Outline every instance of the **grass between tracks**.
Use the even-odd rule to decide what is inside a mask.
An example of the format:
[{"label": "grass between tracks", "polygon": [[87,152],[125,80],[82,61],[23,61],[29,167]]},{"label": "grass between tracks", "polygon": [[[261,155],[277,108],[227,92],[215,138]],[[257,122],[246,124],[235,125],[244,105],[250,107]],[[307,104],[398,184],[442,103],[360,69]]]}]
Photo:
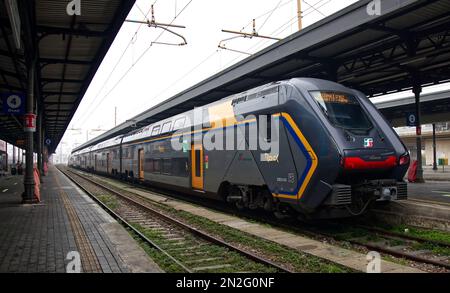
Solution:
[{"label": "grass between tracks", "polygon": [[[343,273],[354,272],[353,270],[320,258],[300,252],[276,243],[259,238],[204,218],[184,211],[179,211],[165,205],[152,202],[152,204],[183,221],[192,225],[214,236],[222,239],[239,247],[247,249],[261,256],[266,257],[277,263],[285,265],[289,269],[299,272],[338,273]],[[165,255],[155,248],[144,242],[133,232],[129,230],[133,237],[153,260],[166,272],[185,272],[182,268]],[[230,260],[235,268],[234,263],[240,263],[240,267],[239,271],[246,272],[274,272],[273,268],[268,268],[257,263],[249,262],[247,258],[243,257],[235,252],[228,251]],[[134,223],[133,226],[157,244],[162,242],[162,236],[154,231],[147,229]],[[118,201],[112,196],[106,195],[102,195],[97,197],[109,207],[115,211],[118,207]],[[224,251],[219,251],[218,255],[223,254]],[[223,272],[231,272],[224,268]],[[213,272],[221,272],[216,270]]]},{"label": "grass between tracks", "polygon": [[436,230],[432,230],[424,229],[413,227],[403,225],[400,225],[392,227],[387,227],[387,230],[393,231],[394,232],[403,233],[414,236],[419,237],[425,240],[434,241],[438,241],[450,244],[450,233],[442,231]]},{"label": "grass between tracks", "polygon": [[[170,243],[167,238],[161,232],[146,228],[136,223],[129,222],[132,226],[164,250],[169,250],[170,255],[184,264],[194,261],[187,267],[197,267],[198,271],[204,273],[223,273],[246,272],[271,273],[277,272],[276,268],[266,266],[262,264],[254,262],[234,251],[230,251],[226,248],[216,245],[203,243],[202,247],[198,247],[199,243],[196,239],[188,235],[184,235],[183,246],[178,247],[176,243]],[[132,236],[153,260],[166,272],[173,272],[173,273],[186,272],[183,268],[159,250],[144,241],[131,229],[127,229]],[[117,211],[119,204],[116,198],[110,195],[97,195],[98,199],[111,209]],[[201,259],[209,258],[196,265],[195,259]],[[221,268],[212,268],[217,265],[226,265]],[[194,251],[190,251],[189,247],[196,247]],[[203,269],[198,268],[203,267]]]},{"label": "grass between tracks", "polygon": [[397,225],[399,226],[389,227],[387,229],[394,232],[407,234],[409,235],[418,237],[422,239],[430,241],[431,242],[419,243],[415,244],[412,248],[419,250],[429,250],[438,255],[450,256],[450,248],[440,245],[432,243],[435,241],[450,244],[450,233],[443,231],[423,229],[415,227],[411,227],[403,225]]},{"label": "grass between tracks", "polygon": [[[245,272],[274,273],[278,270],[250,260],[236,252],[228,250],[227,248],[212,244],[202,243],[202,246],[198,246],[199,244],[195,238],[189,236],[185,237],[183,246],[179,247],[173,243],[171,244],[167,242],[167,238],[160,232],[145,228],[137,224],[132,224],[134,228],[142,232],[145,236],[164,249],[169,251],[170,255],[184,264],[191,268],[196,267],[200,273],[222,273]],[[183,272],[184,270],[165,255],[156,250],[163,257],[158,257],[155,261],[167,272]],[[154,251],[148,249],[144,248],[150,256],[156,255]],[[214,266],[217,265],[230,265],[219,268],[213,268],[209,269],[205,268]],[[200,263],[196,263],[196,259],[206,259],[210,260],[205,260]],[[176,250],[169,250],[173,248]],[[198,269],[202,267],[205,269]]]},{"label": "grass between tracks", "polygon": [[184,211],[180,211],[164,205],[156,204],[160,208],[171,214],[179,219],[196,227],[209,234],[222,239],[237,246],[245,248],[257,254],[268,258],[277,263],[282,264],[294,271],[301,272],[336,273],[354,272],[353,270],[317,257],[300,252],[276,243],[259,238],[238,230],[212,221],[203,217],[197,216]]},{"label": "grass between tracks", "polygon": [[395,239],[394,235],[392,239],[379,236],[375,233],[370,232],[364,229],[350,227],[345,229],[345,231],[340,231],[340,233],[335,235],[335,238],[342,241],[349,239],[356,238],[364,241],[375,242],[379,242],[383,241],[390,246],[401,246],[405,245],[414,250],[428,250],[434,254],[439,255],[450,256],[450,248],[432,242],[437,241],[450,244],[450,234],[444,231],[430,230],[403,225],[393,226],[389,226],[385,224],[378,224],[379,227],[387,231],[417,237],[422,239],[427,242],[420,243],[413,240],[409,241],[401,239]]}]

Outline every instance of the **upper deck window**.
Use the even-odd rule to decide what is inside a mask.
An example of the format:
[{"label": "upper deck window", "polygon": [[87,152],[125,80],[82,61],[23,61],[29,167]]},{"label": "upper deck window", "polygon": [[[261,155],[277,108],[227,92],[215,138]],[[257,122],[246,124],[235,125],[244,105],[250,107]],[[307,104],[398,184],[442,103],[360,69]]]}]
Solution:
[{"label": "upper deck window", "polygon": [[182,118],[178,118],[174,123],[173,131],[174,130],[178,130],[184,127],[185,121],[186,118],[184,117],[180,117]]},{"label": "upper deck window", "polygon": [[151,136],[155,136],[159,134],[160,128],[160,126],[158,125],[156,126],[154,126],[152,130]]},{"label": "upper deck window", "polygon": [[357,99],[351,95],[342,93],[327,91],[312,91],[311,94],[315,99],[321,108],[323,112],[328,118],[331,123],[338,127],[344,128],[345,129],[364,130],[372,128],[372,124]]},{"label": "upper deck window", "polygon": [[169,122],[164,123],[162,129],[161,133],[165,133],[170,132],[172,123],[171,121]]}]

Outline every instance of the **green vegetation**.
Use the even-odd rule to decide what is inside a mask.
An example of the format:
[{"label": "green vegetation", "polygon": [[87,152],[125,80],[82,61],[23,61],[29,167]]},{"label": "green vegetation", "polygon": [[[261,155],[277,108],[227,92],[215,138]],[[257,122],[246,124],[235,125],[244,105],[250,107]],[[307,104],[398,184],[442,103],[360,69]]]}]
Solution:
[{"label": "green vegetation", "polygon": [[[432,241],[437,241],[449,244],[450,246],[450,233],[443,231],[435,230],[431,230],[413,227],[408,226],[404,225],[398,225],[400,226],[396,226],[388,228],[386,230],[409,235],[421,238],[422,239]],[[404,231],[407,230],[407,232]]]},{"label": "green vegetation", "polygon": [[206,232],[221,238],[228,242],[245,246],[256,250],[262,254],[269,257],[276,262],[285,264],[293,268],[293,270],[300,272],[325,272],[329,273],[348,272],[352,272],[352,270],[334,263],[324,260],[320,258],[296,251],[292,249],[273,242],[261,239],[235,229],[217,223],[202,217],[196,216],[184,211],[177,211],[177,216]]},{"label": "green vegetation", "polygon": [[[276,243],[258,238],[241,231],[216,223],[205,218],[182,211],[178,211],[162,204],[152,202],[152,204],[210,234],[223,239],[236,245],[243,245],[253,250],[257,250],[260,254],[270,257],[272,261],[285,264],[293,270],[299,272],[314,272],[337,273],[354,272],[353,270],[317,257],[296,251]],[[238,253],[216,245],[205,245],[201,248],[208,254],[208,258],[225,256],[226,262],[232,264],[232,266],[212,270],[215,272],[236,272],[236,268],[243,272],[276,272],[276,269],[267,267],[258,263],[249,260]],[[131,232],[133,236],[152,259],[166,272],[184,272],[184,270],[164,254],[141,240],[136,234]],[[165,249],[171,248],[163,246],[164,238],[161,233],[150,229],[146,229],[138,224],[133,224],[133,226],[147,237]],[[99,196],[98,198],[110,208],[115,209],[118,207],[118,202],[114,197],[108,196]],[[170,252],[172,256],[183,262],[191,260],[193,256],[187,255],[182,255],[186,251]],[[202,263],[201,266],[207,266],[209,263]],[[210,270],[200,271],[203,272],[213,272]],[[190,238],[189,241],[195,241]],[[211,260],[211,264],[215,261]]]},{"label": "green vegetation", "polygon": [[146,242],[144,242],[132,229],[127,229],[128,231],[137,242],[144,250],[154,262],[158,264],[160,268],[166,272],[171,273],[181,273],[185,272],[184,269],[174,262],[168,257],[164,254],[155,248],[151,246]]},{"label": "green vegetation", "polygon": [[[292,249],[268,240],[264,240],[233,228],[214,222],[203,217],[194,215],[184,211],[179,211],[166,205],[147,200],[155,206],[180,219],[212,235],[239,246],[244,246],[259,254],[269,258],[276,263],[284,264],[292,270],[299,272],[342,273],[355,272],[354,270],[332,262],[298,251]],[[161,266],[161,268],[168,272],[182,272],[183,270],[166,256],[147,244],[140,240],[138,241],[151,258]],[[273,271],[273,268],[268,268],[257,263],[251,262],[237,253],[227,250],[227,256],[235,263],[239,263],[238,257],[242,260],[239,271],[266,272]],[[158,242],[163,237],[154,231],[146,229],[137,225],[136,228],[153,241]],[[271,225],[254,220],[248,220],[268,227],[272,227]],[[107,204],[103,197],[102,201],[109,206],[115,202],[110,199]],[[212,250],[212,247],[206,247],[207,250]],[[226,272],[230,269],[224,268],[223,271]],[[219,272],[218,269],[213,272]],[[223,251],[218,252],[223,253]]]},{"label": "green vegetation", "polygon": [[450,256],[450,248],[438,245],[436,245],[432,243],[418,243],[413,245],[413,248],[417,250],[428,250],[435,254],[443,256]]},{"label": "green vegetation", "polygon": [[[221,268],[204,269],[199,271],[204,272],[227,273],[239,271],[244,272],[249,272],[272,273],[277,272],[276,268],[267,267],[261,264],[249,260],[238,253],[217,245],[201,243],[196,239],[189,235],[185,235],[182,246],[179,246],[174,243],[169,243],[165,237],[160,232],[145,228],[137,224],[131,224],[138,230],[162,248],[170,253],[173,257],[189,267],[205,267],[219,265],[227,265]],[[167,272],[183,272],[183,269],[177,265],[165,255],[158,251],[157,255],[154,250],[149,248],[145,249],[154,260]],[[210,260],[203,261],[199,264],[192,263],[193,258],[195,259],[196,255],[200,255],[201,258]],[[186,249],[176,249],[180,247]]]},{"label": "green vegetation", "polygon": [[104,194],[106,195],[97,195],[97,198],[112,210],[116,210],[118,207],[118,202],[115,196],[108,195]]}]

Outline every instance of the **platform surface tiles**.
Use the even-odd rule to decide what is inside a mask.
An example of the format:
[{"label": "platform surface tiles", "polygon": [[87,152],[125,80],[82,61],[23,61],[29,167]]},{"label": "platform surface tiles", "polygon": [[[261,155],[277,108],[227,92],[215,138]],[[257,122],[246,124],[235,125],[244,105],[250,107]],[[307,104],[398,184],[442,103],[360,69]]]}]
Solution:
[{"label": "platform surface tiles", "polygon": [[27,205],[21,204],[21,193],[23,189],[23,176],[12,176],[0,177],[0,272],[56,272],[60,273],[71,272],[91,272],[95,273],[126,272],[161,272],[161,270],[137,244],[126,230],[82,191],[79,189],[54,167],[50,167],[48,175],[42,178],[44,182],[41,187],[41,203],[33,205]]}]

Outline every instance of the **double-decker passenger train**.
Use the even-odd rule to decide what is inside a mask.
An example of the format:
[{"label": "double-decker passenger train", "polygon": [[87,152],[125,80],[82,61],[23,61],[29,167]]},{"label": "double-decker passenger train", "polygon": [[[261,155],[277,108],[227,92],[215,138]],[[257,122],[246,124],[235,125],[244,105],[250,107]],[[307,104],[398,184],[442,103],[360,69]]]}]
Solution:
[{"label": "double-decker passenger train", "polygon": [[[77,151],[72,153],[69,164],[76,168],[161,187],[199,196],[230,202],[241,208],[255,209],[260,208],[274,212],[278,215],[295,213],[307,218],[334,218],[360,215],[372,202],[403,199],[407,198],[407,186],[403,179],[409,165],[408,151],[390,125],[365,95],[360,92],[329,81],[307,78],[295,78],[290,80],[271,83],[218,101],[154,123],[143,128]],[[275,145],[276,151],[266,148]]]}]

